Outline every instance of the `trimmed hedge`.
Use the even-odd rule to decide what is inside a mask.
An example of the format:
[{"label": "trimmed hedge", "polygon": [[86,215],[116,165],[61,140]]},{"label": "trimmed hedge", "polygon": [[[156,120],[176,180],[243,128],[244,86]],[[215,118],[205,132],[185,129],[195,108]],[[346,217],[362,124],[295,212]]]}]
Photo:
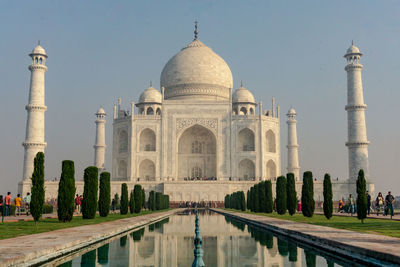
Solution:
[{"label": "trimmed hedge", "polygon": [[59,183],[57,200],[58,206],[57,213],[59,221],[64,222],[68,222],[72,220],[74,211],[75,209],[75,205],[74,201],[76,189],[75,184],[75,177],[74,162],[70,160],[64,160],[62,163],[62,171]]},{"label": "trimmed hedge", "polygon": [[145,201],[143,200],[142,199],[142,189],[141,185],[138,185],[138,184],[134,186],[134,196],[135,210],[134,208],[135,213],[140,213],[142,206],[142,201]]},{"label": "trimmed hedge", "polygon": [[288,173],[287,176],[287,188],[286,186],[287,192],[287,209],[290,215],[292,215],[296,213],[297,199],[296,186],[295,181],[295,177],[293,173]]},{"label": "trimmed hedge", "polygon": [[131,190],[129,204],[129,211],[132,215],[134,212],[135,207],[134,198],[134,190]]},{"label": "trimmed hedge", "polygon": [[30,211],[35,222],[35,224],[38,222],[42,215],[43,211],[45,194],[44,181],[44,152],[38,152],[34,160],[34,170],[32,174],[32,184],[31,191],[32,195],[31,196]]},{"label": "trimmed hedge", "polygon": [[286,182],[286,178],[283,176],[279,176],[281,177],[278,177],[276,185],[276,205],[277,213],[282,215],[286,213],[287,207],[287,201]]},{"label": "trimmed hedge", "polygon": [[272,182],[270,180],[266,180],[264,186],[265,186],[266,196],[266,213],[272,213],[273,211],[274,206],[273,199],[272,186]]},{"label": "trimmed hedge", "polygon": [[301,198],[302,210],[303,215],[307,217],[312,217],[315,209],[314,193],[313,188],[313,177],[312,172],[308,171],[305,171],[303,175],[302,196]]},{"label": "trimmed hedge", "polygon": [[111,196],[110,183],[110,173],[108,172],[102,172],[100,175],[99,197],[98,204],[99,213],[101,217],[107,217],[109,213],[110,209]]},{"label": "trimmed hedge", "polygon": [[82,218],[85,219],[91,219],[95,218],[96,213],[97,209],[97,205],[98,183],[98,168],[94,166],[89,166],[91,167],[87,167],[84,171],[84,188],[82,206]]},{"label": "trimmed hedge", "polygon": [[332,217],[333,209],[333,205],[332,196],[333,198],[332,190],[332,186],[331,179],[329,174],[325,174],[323,184],[323,198],[324,196],[323,208],[324,214],[327,219],[329,219]]},{"label": "trimmed hedge", "polygon": [[128,192],[127,184],[125,183],[124,182],[121,186],[121,203],[120,214],[123,215],[127,214],[128,212],[129,205]]}]

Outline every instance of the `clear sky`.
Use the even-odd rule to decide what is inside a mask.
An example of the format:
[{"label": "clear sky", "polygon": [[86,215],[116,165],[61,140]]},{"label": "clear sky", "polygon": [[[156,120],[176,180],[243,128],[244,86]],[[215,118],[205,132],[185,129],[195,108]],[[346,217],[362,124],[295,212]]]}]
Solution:
[{"label": "clear sky", "polygon": [[353,39],[362,52],[364,96],[368,107],[366,113],[371,178],[375,181],[376,190],[385,192],[390,189],[400,196],[400,180],[398,168],[400,164],[399,82],[400,76],[400,1],[231,1],[0,1],[0,8],[0,126],[0,192],[15,191],[22,176],[23,154],[22,142],[25,138],[26,112],[24,108],[28,100],[30,72],[27,68],[31,61],[28,56],[39,38],[48,55],[46,81],[46,142],[46,179],[60,176],[62,159],[75,160],[77,179],[81,179],[85,167],[93,164],[95,129],[95,112],[102,105],[109,116],[106,127],[107,143],[106,168],[111,169],[112,106],[120,96],[126,109],[131,100],[137,100],[141,92],[148,87],[150,79],[159,89],[159,79],[162,68],[170,58],[193,39],[193,21],[199,20],[199,39],[225,59],[233,73],[235,89],[240,86],[240,80],[268,109],[273,96],[281,108],[281,137],[282,171],[286,168],[286,144],[287,136],[286,113],[292,104],[298,114],[298,135],[301,172],[311,170],[317,178],[322,178],[326,171],[334,178],[345,179],[348,173],[346,140],[347,136],[346,94],[345,52]]}]

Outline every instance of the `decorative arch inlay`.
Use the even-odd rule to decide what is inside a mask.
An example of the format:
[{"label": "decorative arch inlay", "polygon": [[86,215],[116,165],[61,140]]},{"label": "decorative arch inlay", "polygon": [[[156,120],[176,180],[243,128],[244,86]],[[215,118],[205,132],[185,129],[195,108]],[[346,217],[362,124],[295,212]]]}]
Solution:
[{"label": "decorative arch inlay", "polygon": [[177,134],[188,128],[193,125],[198,124],[205,127],[210,130],[215,134],[217,133],[218,121],[218,119],[214,118],[200,119],[202,118],[178,118],[176,121],[176,128]]}]

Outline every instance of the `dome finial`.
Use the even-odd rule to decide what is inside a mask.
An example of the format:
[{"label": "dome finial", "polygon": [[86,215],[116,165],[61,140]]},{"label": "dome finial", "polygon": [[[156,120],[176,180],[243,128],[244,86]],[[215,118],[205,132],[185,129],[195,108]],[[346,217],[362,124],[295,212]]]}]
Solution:
[{"label": "dome finial", "polygon": [[150,87],[152,87],[152,80],[150,80]]},{"label": "dome finial", "polygon": [[241,87],[243,87],[243,80],[241,80]]},{"label": "dome finial", "polygon": [[353,39],[351,44],[353,47],[354,44]]},{"label": "dome finial", "polygon": [[198,22],[196,19],[195,23],[194,38],[194,40],[197,40],[198,38],[198,32],[199,34],[198,27]]}]

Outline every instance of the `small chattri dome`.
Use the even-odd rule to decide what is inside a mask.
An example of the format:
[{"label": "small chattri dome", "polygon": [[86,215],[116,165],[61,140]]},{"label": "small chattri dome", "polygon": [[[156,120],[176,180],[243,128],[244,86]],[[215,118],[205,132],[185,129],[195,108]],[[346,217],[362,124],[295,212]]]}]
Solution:
[{"label": "small chattri dome", "polygon": [[105,115],[106,114],[103,108],[101,107],[100,107],[96,114],[100,114],[98,115],[103,114]]},{"label": "small chattri dome", "polygon": [[139,99],[139,103],[161,103],[162,101],[162,97],[161,93],[150,84],[150,87],[145,90],[140,96]]},{"label": "small chattri dome", "polygon": [[42,55],[46,57],[47,57],[47,55],[45,50],[40,44],[38,45],[33,49],[31,54],[29,55]]},{"label": "small chattri dome", "polygon": [[291,107],[288,112],[288,115],[295,115],[296,113],[295,109],[292,107]]},{"label": "small chattri dome", "polygon": [[233,93],[232,100],[233,103],[255,103],[255,100],[253,94],[243,86],[243,83],[240,88],[239,88]]},{"label": "small chattri dome", "polygon": [[347,55],[352,55],[356,54],[362,56],[362,54],[359,49],[359,48],[355,46],[353,42],[352,42],[351,46],[348,48],[344,57],[349,56]]}]

